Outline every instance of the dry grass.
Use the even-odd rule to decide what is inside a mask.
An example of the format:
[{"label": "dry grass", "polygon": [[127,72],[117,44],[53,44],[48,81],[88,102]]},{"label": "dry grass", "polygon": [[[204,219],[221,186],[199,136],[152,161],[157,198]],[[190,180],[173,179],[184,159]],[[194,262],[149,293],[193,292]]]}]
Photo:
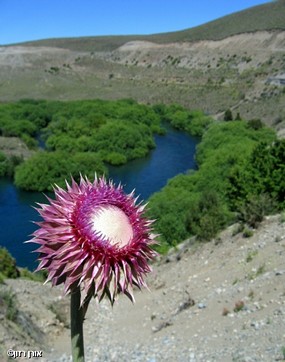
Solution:
[{"label": "dry grass", "polygon": [[69,49],[76,51],[111,51],[117,48],[127,42],[135,40],[150,41],[158,43],[164,43],[204,40],[216,40],[223,39],[230,36],[247,32],[252,32],[265,30],[284,29],[285,19],[285,0],[278,0],[250,8],[218,19],[197,27],[176,32],[172,32],[160,34],[148,35],[104,36],[75,38],[48,39],[24,43],[25,45],[42,46],[50,46]]}]

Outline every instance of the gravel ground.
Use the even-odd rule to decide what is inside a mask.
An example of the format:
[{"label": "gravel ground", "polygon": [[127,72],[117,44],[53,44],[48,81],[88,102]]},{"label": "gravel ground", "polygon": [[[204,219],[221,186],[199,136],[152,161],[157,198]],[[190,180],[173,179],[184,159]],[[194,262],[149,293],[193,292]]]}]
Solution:
[{"label": "gravel ground", "polygon": [[[91,302],[84,325],[86,362],[121,361],[142,361],[146,362],[175,361],[203,362],[212,361],[265,362],[282,361],[285,357],[285,223],[282,224],[280,214],[266,219],[250,238],[244,238],[241,233],[237,233],[237,226],[232,226],[211,242],[199,246],[187,241],[176,250],[156,263],[148,282],[151,291],[135,292],[136,303],[132,305],[128,299],[122,295],[112,309],[106,300],[99,304]],[[68,309],[68,298],[61,298],[61,290],[29,281],[7,280],[7,287],[11,287],[18,299],[19,307],[46,336],[45,343],[37,346],[43,348],[43,357],[39,360],[49,362],[64,362],[71,361],[70,352]],[[20,337],[7,335],[3,346],[21,349],[36,348],[31,339],[24,345]],[[40,361],[35,358],[28,361]]]}]

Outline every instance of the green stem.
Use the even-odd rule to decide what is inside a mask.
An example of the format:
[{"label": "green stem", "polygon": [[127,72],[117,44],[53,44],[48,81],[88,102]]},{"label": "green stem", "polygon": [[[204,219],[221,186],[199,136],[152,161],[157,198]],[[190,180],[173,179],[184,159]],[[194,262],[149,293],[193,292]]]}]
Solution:
[{"label": "green stem", "polygon": [[80,287],[77,287],[75,291],[71,295],[70,313],[71,321],[71,340],[72,354],[73,362],[84,362],[84,351],[83,330],[84,312],[82,307],[80,307],[80,297],[81,299]]}]

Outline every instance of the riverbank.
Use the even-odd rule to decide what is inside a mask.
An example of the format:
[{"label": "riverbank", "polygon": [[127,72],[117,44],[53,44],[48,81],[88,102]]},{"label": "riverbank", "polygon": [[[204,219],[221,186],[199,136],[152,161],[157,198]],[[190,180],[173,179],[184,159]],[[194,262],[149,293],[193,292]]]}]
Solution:
[{"label": "riverbank", "polygon": [[19,158],[26,159],[32,156],[35,152],[36,151],[29,150],[25,143],[19,138],[17,137],[6,137],[0,136],[0,152],[2,152],[8,157],[15,156]]},{"label": "riverbank", "polygon": [[[196,168],[194,156],[196,147],[199,139],[177,130],[168,125],[166,135],[155,135],[156,148],[151,151],[147,157],[131,161],[125,165],[119,166],[113,166],[109,168],[109,176],[117,184],[122,183],[126,192],[130,192],[135,189],[140,198],[146,201],[151,194],[160,190],[167,182],[171,178],[180,173],[184,174],[187,170]],[[17,189],[11,179],[0,179],[0,200],[1,204],[0,213],[0,226],[2,230],[1,242],[1,246],[6,247],[16,260],[18,265],[22,267],[27,267],[31,270],[36,269],[35,254],[30,254],[34,249],[34,245],[22,243],[27,240],[35,229],[35,225],[31,221],[39,221],[38,213],[33,208],[37,202],[46,202],[45,196],[39,192],[29,192]],[[6,225],[14,225],[7,229]]]}]

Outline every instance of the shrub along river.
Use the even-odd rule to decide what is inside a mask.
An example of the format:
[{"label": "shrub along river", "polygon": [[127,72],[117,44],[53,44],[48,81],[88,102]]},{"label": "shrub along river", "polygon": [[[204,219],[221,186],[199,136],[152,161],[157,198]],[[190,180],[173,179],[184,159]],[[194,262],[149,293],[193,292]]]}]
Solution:
[{"label": "shrub along river", "polygon": [[[167,134],[163,136],[155,135],[156,148],[145,158],[132,161],[125,165],[118,167],[113,166],[109,168],[109,177],[117,184],[121,182],[126,192],[131,192],[134,188],[141,199],[145,200],[153,193],[160,190],[167,182],[167,180],[180,173],[184,173],[196,167],[194,158],[195,152],[195,148],[199,140],[171,127],[167,126]],[[36,226],[31,222],[40,220],[38,214],[34,209],[36,202],[46,202],[46,198],[42,193],[32,192],[27,192],[17,189],[10,180],[0,179],[0,221],[1,233],[0,246],[5,246],[16,260],[18,266],[27,267],[31,270],[34,270],[37,264],[35,260],[37,254],[31,254],[32,250],[36,249],[37,244],[24,244],[23,242],[29,239],[31,233],[35,230]]]}]

